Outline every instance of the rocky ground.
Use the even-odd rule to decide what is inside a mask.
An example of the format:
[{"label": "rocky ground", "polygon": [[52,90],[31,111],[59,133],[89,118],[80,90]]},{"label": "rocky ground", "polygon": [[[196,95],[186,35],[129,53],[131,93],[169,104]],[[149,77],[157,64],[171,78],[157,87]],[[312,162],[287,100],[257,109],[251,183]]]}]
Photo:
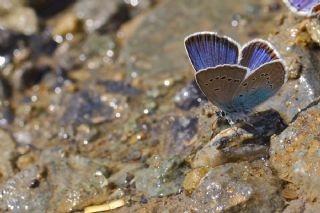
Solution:
[{"label": "rocky ground", "polygon": [[[45,0],[0,0],[0,149],[0,212],[26,212],[89,212],[90,207],[117,201],[120,207],[107,212],[261,212],[310,213],[317,212],[320,207],[320,90],[320,32],[318,19],[298,17],[291,13],[280,0],[232,0],[69,0],[63,1]],[[254,38],[264,38],[272,42],[284,58],[288,68],[288,81],[276,95],[257,108],[257,113],[250,118],[258,133],[245,126],[231,128],[216,116],[217,108],[206,101],[194,81],[193,71],[185,53],[183,41],[185,36],[198,31],[215,31],[229,36],[242,43]]]}]

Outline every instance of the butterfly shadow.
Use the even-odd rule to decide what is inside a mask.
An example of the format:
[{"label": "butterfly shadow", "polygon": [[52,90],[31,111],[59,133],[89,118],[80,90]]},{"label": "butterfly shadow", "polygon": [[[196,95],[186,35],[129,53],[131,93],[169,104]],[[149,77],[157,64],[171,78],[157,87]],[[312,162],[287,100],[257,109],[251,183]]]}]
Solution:
[{"label": "butterfly shadow", "polygon": [[233,125],[229,124],[226,118],[222,117],[221,116],[214,120],[214,125],[211,139],[195,154],[194,166],[208,166],[213,167],[227,163],[245,161],[250,161],[258,159],[265,159],[269,157],[270,137],[274,134],[278,134],[287,126],[277,111],[273,110],[269,110],[257,113],[250,116],[246,122],[239,122]]},{"label": "butterfly shadow", "polygon": [[270,137],[274,134],[278,134],[282,132],[287,126],[287,125],[276,110],[270,109],[269,110],[258,112],[248,116],[248,120],[247,122],[239,123],[241,127],[242,128],[249,132],[258,136],[266,137]]},{"label": "butterfly shadow", "polygon": [[[240,142],[244,145],[249,145],[247,144],[260,145],[269,146],[270,138],[272,135],[281,133],[287,126],[287,125],[276,110],[270,109],[269,110],[258,112],[248,116],[248,119],[245,121],[240,121],[232,125],[229,124],[227,119],[220,114],[218,118],[218,125],[236,129],[243,129],[248,133],[254,135],[250,139]],[[219,146],[219,150],[229,146],[228,141],[229,140],[224,140]],[[241,137],[241,135],[236,134],[236,136]]]}]

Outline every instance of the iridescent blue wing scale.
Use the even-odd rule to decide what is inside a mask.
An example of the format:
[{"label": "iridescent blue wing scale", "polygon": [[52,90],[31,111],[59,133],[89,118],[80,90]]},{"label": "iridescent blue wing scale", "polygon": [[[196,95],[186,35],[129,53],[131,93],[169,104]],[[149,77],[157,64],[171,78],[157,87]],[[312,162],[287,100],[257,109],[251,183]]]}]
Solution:
[{"label": "iridescent blue wing scale", "polygon": [[238,62],[239,48],[239,44],[229,38],[225,37],[221,37],[214,33],[204,32],[200,33],[193,34],[185,39],[185,46],[190,60],[196,72],[212,67],[225,64],[237,64]]},{"label": "iridescent blue wing scale", "polygon": [[240,65],[247,67],[252,71],[264,64],[279,59],[279,57],[272,46],[268,43],[262,40],[257,39],[250,42],[243,46],[241,53]]},{"label": "iridescent blue wing scale", "polygon": [[318,10],[319,11],[320,4],[320,0],[284,0],[284,1],[286,4],[290,9],[290,10],[299,15],[307,16],[311,16],[315,14]]},{"label": "iridescent blue wing scale", "polygon": [[266,64],[262,66],[256,70],[251,74],[242,82],[234,96],[233,100],[234,104],[238,106],[241,110],[245,112],[249,112],[253,108],[261,103],[265,101],[270,97],[274,95],[281,87],[284,84],[286,76],[286,70],[284,65],[281,60],[277,60]]}]

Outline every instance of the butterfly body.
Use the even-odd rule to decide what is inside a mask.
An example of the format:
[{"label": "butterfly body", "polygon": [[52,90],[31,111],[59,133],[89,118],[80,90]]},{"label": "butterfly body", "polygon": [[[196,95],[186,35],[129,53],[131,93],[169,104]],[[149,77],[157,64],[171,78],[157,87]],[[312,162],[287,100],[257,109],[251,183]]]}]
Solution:
[{"label": "butterfly body", "polygon": [[237,120],[246,120],[247,116],[253,108],[266,100],[277,92],[286,80],[286,73],[285,66],[279,55],[269,43],[260,39],[253,40],[245,45],[241,48],[239,44],[230,38],[218,36],[216,33],[204,32],[192,34],[185,39],[185,46],[191,62],[196,72],[195,77],[199,87],[209,100],[225,112],[227,119],[233,122]]}]

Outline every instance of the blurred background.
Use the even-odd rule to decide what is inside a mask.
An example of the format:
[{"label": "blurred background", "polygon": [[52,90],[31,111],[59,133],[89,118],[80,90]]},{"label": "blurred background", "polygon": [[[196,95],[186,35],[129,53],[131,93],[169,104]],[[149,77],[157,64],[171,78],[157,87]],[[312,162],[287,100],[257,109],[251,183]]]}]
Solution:
[{"label": "blurred background", "polygon": [[[192,194],[200,180],[208,171],[208,167],[198,166],[193,157],[220,129],[214,124],[216,108],[207,102],[195,83],[193,72],[184,49],[184,37],[198,31],[215,31],[222,35],[228,35],[242,44],[254,38],[270,38],[285,56],[290,59],[286,51],[289,44],[294,43],[304,47],[310,44],[311,38],[308,30],[297,25],[302,20],[293,16],[281,0],[65,0],[0,0],[0,206],[1,212],[82,212],[85,207],[106,203],[113,200],[125,200],[123,207],[111,212],[182,212],[196,206],[200,212],[209,208],[204,186]],[[227,164],[222,169],[234,168],[233,177],[240,178],[249,171],[258,178],[251,188],[245,184],[237,185],[223,197],[216,200],[216,209],[226,212],[243,202],[242,212],[259,212],[264,208],[268,212],[274,212],[284,208],[286,200],[278,193],[283,187],[281,180],[273,175],[270,169],[263,166],[270,161],[260,159],[252,163],[238,163],[233,167]],[[309,100],[296,102],[289,112],[283,105],[283,99],[269,103],[279,107],[279,111],[289,113],[285,121],[290,121],[297,109],[303,108],[299,103],[308,104],[314,98],[301,92],[301,97]],[[300,72],[296,57],[289,62],[291,69],[290,78],[297,79]],[[268,156],[267,151],[269,145],[263,144],[264,155]],[[290,97],[291,93],[287,92],[282,97]],[[300,56],[306,54],[299,49]],[[293,84],[286,91],[292,91]],[[246,153],[242,160],[248,160]],[[215,188],[210,193],[218,193]],[[250,194],[258,194],[254,199]]]}]

